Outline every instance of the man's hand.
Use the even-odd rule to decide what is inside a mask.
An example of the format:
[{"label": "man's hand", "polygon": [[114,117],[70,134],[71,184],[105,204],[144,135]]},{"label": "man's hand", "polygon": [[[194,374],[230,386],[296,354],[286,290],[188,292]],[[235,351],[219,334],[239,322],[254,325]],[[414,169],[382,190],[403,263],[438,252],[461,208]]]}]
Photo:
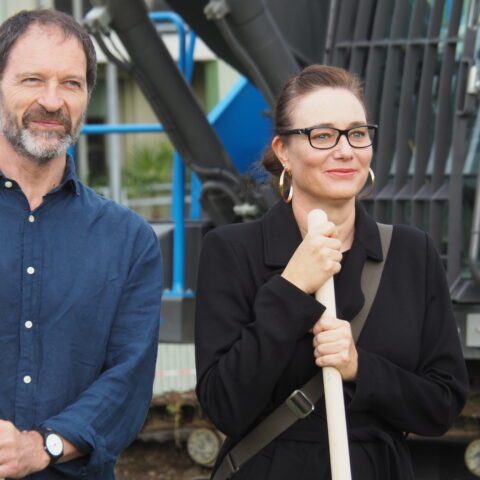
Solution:
[{"label": "man's hand", "polygon": [[36,431],[21,432],[10,422],[0,420],[0,477],[21,478],[32,473],[45,469],[49,464],[50,458],[44,449],[42,436]]}]

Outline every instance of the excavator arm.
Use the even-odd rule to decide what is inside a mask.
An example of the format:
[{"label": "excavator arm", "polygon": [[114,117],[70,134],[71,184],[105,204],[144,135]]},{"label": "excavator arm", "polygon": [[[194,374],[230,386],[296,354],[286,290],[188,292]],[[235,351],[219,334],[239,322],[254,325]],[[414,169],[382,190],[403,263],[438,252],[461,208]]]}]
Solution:
[{"label": "excavator arm", "polygon": [[[166,133],[183,160],[198,176],[202,184],[201,203],[215,224],[229,223],[244,219],[239,212],[248,212],[249,217],[261,214],[267,206],[261,192],[256,190],[254,183],[248,181],[240,175],[221,142],[201,108],[189,85],[173,60],[148,15],[147,8],[143,1],[133,0],[109,0],[102,2],[97,2],[97,6],[86,16],[86,26],[109,59],[113,61],[134,78],[149,101],[153,110],[164,127]],[[108,47],[107,37],[111,36],[113,30],[130,58],[124,58]]]}]

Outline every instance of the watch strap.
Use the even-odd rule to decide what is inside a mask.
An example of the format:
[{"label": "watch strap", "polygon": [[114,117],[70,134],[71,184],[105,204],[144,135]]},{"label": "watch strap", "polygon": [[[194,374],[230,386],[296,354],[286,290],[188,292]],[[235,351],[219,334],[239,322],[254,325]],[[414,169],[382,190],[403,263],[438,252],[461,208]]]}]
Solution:
[{"label": "watch strap", "polygon": [[[50,428],[41,426],[35,429],[35,430],[42,435],[43,441],[43,445],[44,449],[50,458],[49,466],[55,464],[63,455],[64,451],[63,444],[63,440],[58,432]],[[52,434],[58,436],[62,443],[62,448],[60,454],[55,454],[51,452],[47,445],[47,437]]]}]

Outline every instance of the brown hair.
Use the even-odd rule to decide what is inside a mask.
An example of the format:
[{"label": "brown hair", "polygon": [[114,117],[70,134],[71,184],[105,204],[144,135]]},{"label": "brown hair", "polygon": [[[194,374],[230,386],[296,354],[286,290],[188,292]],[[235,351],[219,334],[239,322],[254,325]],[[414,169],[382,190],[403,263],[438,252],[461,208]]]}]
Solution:
[{"label": "brown hair", "polygon": [[11,50],[16,41],[25,33],[30,26],[34,24],[42,26],[53,26],[58,28],[62,31],[66,38],[75,37],[79,42],[83,48],[87,62],[87,68],[86,75],[88,92],[90,96],[95,86],[96,78],[96,55],[94,46],[88,34],[83,27],[74,20],[74,18],[64,13],[51,9],[41,9],[37,10],[23,10],[5,20],[0,26],[0,78],[2,77]]},{"label": "brown hair", "polygon": [[[291,128],[291,114],[294,107],[294,102],[300,97],[322,87],[341,88],[348,90],[358,99],[365,108],[362,85],[360,79],[355,75],[341,68],[331,66],[315,64],[307,67],[288,80],[278,95],[273,118],[275,132]],[[270,145],[265,151],[261,162],[265,169],[274,177],[279,177],[283,169],[283,167]]]}]

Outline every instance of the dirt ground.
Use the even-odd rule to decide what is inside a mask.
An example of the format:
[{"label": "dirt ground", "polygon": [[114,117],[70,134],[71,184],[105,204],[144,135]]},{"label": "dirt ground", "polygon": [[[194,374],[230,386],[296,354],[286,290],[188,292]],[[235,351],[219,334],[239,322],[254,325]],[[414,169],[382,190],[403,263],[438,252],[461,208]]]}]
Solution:
[{"label": "dirt ground", "polygon": [[118,461],[116,469],[116,474],[117,480],[208,480],[210,474],[210,470],[197,465],[191,460],[186,451],[184,443],[180,448],[176,447],[174,442],[168,442],[146,441],[137,440],[121,455]]}]

